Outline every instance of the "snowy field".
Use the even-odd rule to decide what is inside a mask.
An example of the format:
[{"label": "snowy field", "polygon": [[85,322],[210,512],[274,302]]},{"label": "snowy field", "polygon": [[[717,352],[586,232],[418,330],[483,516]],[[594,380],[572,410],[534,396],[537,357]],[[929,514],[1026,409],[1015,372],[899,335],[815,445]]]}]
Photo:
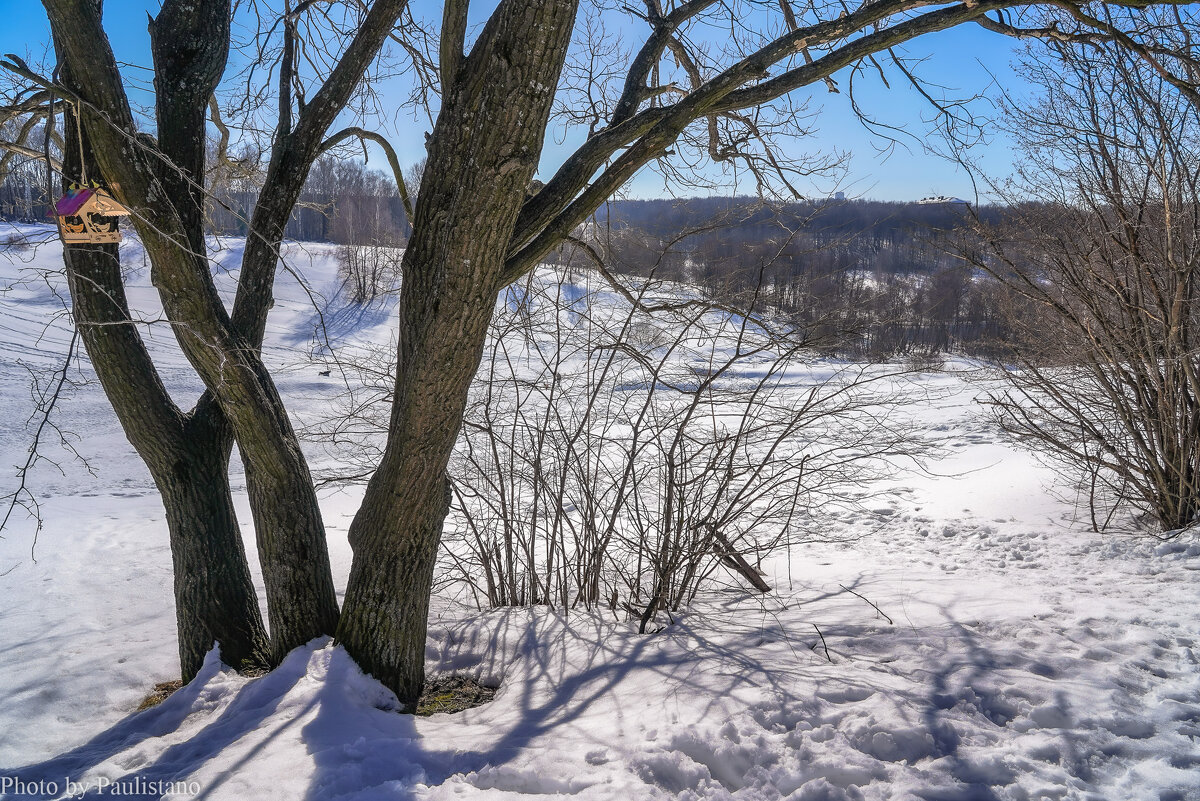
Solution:
[{"label": "snowy field", "polygon": [[[95,383],[69,390],[55,416],[66,438],[88,462],[86,469],[46,432],[48,457],[30,476],[43,526],[16,514],[0,544],[0,798],[48,798],[106,794],[203,799],[745,799],[927,801],[1082,799],[1101,801],[1200,801],[1200,541],[1091,534],[1063,495],[1062,481],[989,428],[973,398],[979,390],[959,372],[923,377],[939,399],[913,412],[944,453],[927,474],[893,475],[864,512],[829,520],[830,534],[864,534],[851,543],[808,545],[772,562],[772,595],[728,592],[709,597],[662,631],[646,635],[610,616],[523,609],[480,613],[436,598],[427,656],[429,673],[464,673],[501,686],[494,702],[458,714],[416,718],[390,712],[388,694],[326,641],[295,651],[277,671],[258,679],[241,678],[211,660],[196,680],[153,710],[133,711],[155,683],[177,677],[169,549],[161,504]],[[60,310],[59,246],[52,242],[0,258],[0,494],[10,492],[32,436],[30,377],[49,382],[72,337]],[[293,277],[282,273],[265,355],[292,410],[324,408],[340,389],[309,356],[314,325],[308,297]],[[325,321],[332,337],[388,341],[392,314],[383,305],[366,312],[338,306],[333,247],[291,244],[287,257],[335,312]],[[323,498],[335,578],[343,586],[352,556],[344,539],[358,491],[330,490]],[[188,407],[198,385],[161,324],[144,328],[163,358],[165,381]],[[151,319],[157,305],[135,243],[124,245],[133,303]],[[255,553],[241,477],[234,475],[250,555]],[[217,256],[236,265],[235,241]],[[71,378],[88,379],[86,362]]]}]

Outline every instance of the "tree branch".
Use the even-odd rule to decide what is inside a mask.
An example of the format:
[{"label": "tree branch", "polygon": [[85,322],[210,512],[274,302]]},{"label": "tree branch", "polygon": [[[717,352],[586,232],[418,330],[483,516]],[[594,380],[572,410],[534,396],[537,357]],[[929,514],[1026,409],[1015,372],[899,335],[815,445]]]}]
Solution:
[{"label": "tree branch", "polygon": [[464,52],[469,0],[445,0],[443,11],[443,23],[439,43],[439,67],[443,97],[448,96],[457,79]]},{"label": "tree branch", "polygon": [[358,127],[353,126],[344,129],[325,140],[320,147],[319,153],[324,153],[346,139],[353,138],[374,142],[383,149],[388,160],[405,212],[410,223],[413,219],[413,211],[403,171],[393,147],[389,141],[381,134]]}]

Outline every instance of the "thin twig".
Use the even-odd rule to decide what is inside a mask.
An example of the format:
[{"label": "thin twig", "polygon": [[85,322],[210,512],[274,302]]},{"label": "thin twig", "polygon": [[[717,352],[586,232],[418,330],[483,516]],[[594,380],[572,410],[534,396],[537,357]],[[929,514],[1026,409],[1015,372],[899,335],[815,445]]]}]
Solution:
[{"label": "thin twig", "polygon": [[876,604],[861,594],[843,585],[839,584],[842,589],[863,600],[875,609],[890,625],[894,625],[894,621]]},{"label": "thin twig", "polygon": [[[4,531],[15,508],[20,506],[28,511],[36,518],[37,524],[31,548],[31,558],[36,561],[34,553],[37,543],[37,533],[41,530],[42,523],[37,502],[27,486],[29,472],[40,457],[39,448],[43,431],[49,423],[53,411],[67,382],[67,375],[76,350],[79,334],[77,328],[73,328],[71,341],[68,347],[66,358],[59,373],[56,386],[48,401],[43,405],[41,417],[30,446],[25,464],[18,471],[19,485],[10,497],[10,502],[3,518],[0,522],[0,532]],[[22,502],[22,497],[28,498],[26,502]]]},{"label": "thin twig", "polygon": [[[825,655],[828,661],[832,663],[833,661],[825,639],[820,629],[815,624],[811,624],[820,638],[820,642],[824,650]],[[815,652],[816,642],[809,648]]]}]

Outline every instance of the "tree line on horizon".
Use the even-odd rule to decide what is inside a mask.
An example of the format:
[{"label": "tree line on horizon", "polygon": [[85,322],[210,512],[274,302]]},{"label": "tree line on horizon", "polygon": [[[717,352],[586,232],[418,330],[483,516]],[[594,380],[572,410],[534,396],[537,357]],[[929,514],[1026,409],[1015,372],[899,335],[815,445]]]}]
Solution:
[{"label": "tree line on horizon", "polygon": [[[618,199],[607,202],[580,233],[593,239],[603,230],[613,273],[646,276],[696,285],[717,296],[757,291],[763,301],[804,323],[831,308],[844,310],[846,325],[836,354],[877,360],[901,356],[933,358],[951,352],[984,357],[994,356],[1008,331],[1004,318],[1007,293],[980,271],[965,266],[956,249],[976,219],[992,225],[1002,220],[1007,207],[828,198],[772,203],[746,196],[717,196],[680,199]],[[363,303],[396,287],[394,258],[372,258],[363,247],[400,248],[412,231],[392,177],[357,160],[330,154],[317,160],[285,229],[286,238],[342,245],[343,274],[352,298]],[[226,175],[216,182],[206,209],[206,230],[217,235],[246,236],[249,216],[261,190],[257,172],[251,165],[242,175]],[[44,170],[31,165],[10,170],[0,182],[0,220],[42,221],[49,217]],[[255,154],[244,154],[236,163],[253,165]]]}]

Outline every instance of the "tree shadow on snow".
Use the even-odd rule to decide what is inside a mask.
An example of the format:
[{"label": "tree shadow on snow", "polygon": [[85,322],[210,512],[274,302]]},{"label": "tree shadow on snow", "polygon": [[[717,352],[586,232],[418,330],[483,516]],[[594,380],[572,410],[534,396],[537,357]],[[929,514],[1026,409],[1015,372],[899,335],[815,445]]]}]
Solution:
[{"label": "tree shadow on snow", "polygon": [[[325,674],[313,676],[322,649],[298,648],[274,671],[232,690],[222,679],[223,668],[212,654],[197,678],[156,707],[131,715],[78,748],[7,774],[25,786],[54,782],[59,792],[0,796],[25,799],[61,796],[67,779],[86,789],[78,798],[111,798],[115,787],[100,788],[97,776],[110,776],[123,798],[161,798],[158,789],[173,782],[198,782],[201,791],[192,798],[244,797],[239,772],[249,773],[249,786],[259,788],[279,777],[278,798],[321,799],[340,797],[403,799],[413,797],[413,785],[439,785],[453,776],[503,767],[536,737],[579,716],[635,669],[668,672],[681,661],[677,651],[659,648],[657,637],[599,637],[590,648],[566,648],[572,625],[560,617],[515,610],[491,615],[486,626],[461,626],[459,649],[495,662],[484,667],[495,675],[506,672],[502,661],[515,645],[522,667],[519,677],[506,676],[501,691],[510,695],[510,704],[500,716],[489,716],[487,706],[456,715],[449,725],[462,728],[466,737],[443,749],[431,747],[418,731],[424,722],[392,711],[394,696],[363,674],[344,652],[336,648],[322,665]],[[288,759],[310,754],[311,764],[294,766],[302,784],[290,783]],[[220,712],[205,720],[206,711],[233,693]],[[561,779],[565,789],[575,779]]]},{"label": "tree shadow on snow", "polygon": [[[297,649],[272,673],[232,689],[213,656],[195,681],[155,708],[130,716],[81,747],[10,774],[25,782],[76,780],[113,759],[125,789],[193,779],[201,784],[198,799],[261,793],[264,783],[278,782],[277,798],[413,799],[416,790],[461,779],[465,793],[484,786],[507,792],[577,793],[594,781],[586,775],[547,776],[530,767],[521,752],[555,728],[575,722],[572,737],[593,737],[597,754],[610,746],[624,716],[637,720],[646,705],[674,692],[695,716],[711,710],[694,708],[700,698],[712,705],[746,688],[802,712],[833,685],[853,704],[876,690],[816,660],[797,660],[795,669],[780,670],[778,658],[758,656],[755,643],[796,635],[776,626],[755,640],[753,623],[732,634],[685,618],[659,635],[639,635],[593,616],[557,614],[547,610],[498,610],[441,628],[430,642],[430,661],[437,673],[465,672],[486,680],[503,677],[500,692],[492,703],[451,716],[418,719],[389,710],[392,696],[362,674],[342,650],[318,647]],[[925,801],[995,801],[996,789],[1015,782],[1015,775],[964,754],[956,727],[968,689],[981,714],[1002,727],[1012,719],[1001,699],[989,702],[990,676],[1017,660],[944,608],[945,660],[921,666],[929,672],[899,704],[934,741],[928,756],[945,761],[953,784],[921,790]],[[836,649],[869,652],[886,635],[928,642],[930,630],[845,625],[826,628],[824,635]],[[734,792],[743,778],[704,755],[691,755],[681,743],[668,745],[707,765],[713,778]],[[645,780],[673,793],[672,779],[650,775]],[[605,716],[592,735],[584,718],[589,712]],[[636,692],[611,690],[632,677]],[[159,798],[159,793],[126,792],[124,797]],[[806,596],[804,604],[839,594]],[[85,798],[109,797],[94,789]],[[865,775],[847,783],[883,778]],[[220,713],[205,712],[224,702]]]},{"label": "tree shadow on snow", "polygon": [[[110,778],[113,784],[120,783],[120,796],[130,798],[161,798],[162,793],[155,790],[140,792],[138,788],[152,788],[187,779],[192,772],[249,733],[254,732],[275,713],[281,700],[306,675],[307,651],[298,648],[276,670],[241,687],[221,713],[195,733],[181,734],[189,718],[215,702],[209,683],[217,680],[223,669],[214,652],[210,654],[197,678],[155,707],[135,713],[82,746],[48,760],[9,772],[19,785],[56,785],[57,793],[14,794],[0,798],[29,799],[56,797],[64,792],[68,780],[84,790],[74,798],[105,798],[119,794],[115,788],[102,786],[99,779],[83,782],[86,773],[123,753],[132,752],[120,765],[127,769],[136,765],[142,753],[150,753],[148,764],[138,765],[136,770]],[[289,728],[303,710],[296,710],[296,714],[265,737],[254,752]],[[217,781],[205,786],[196,798],[208,796],[233,770],[223,771]],[[169,744],[157,748],[153,741],[160,738]]]},{"label": "tree shadow on snow", "polygon": [[[1047,721],[1061,750],[1061,763],[1070,775],[1087,782],[1093,778],[1087,764],[1086,747],[1078,743],[1069,726],[1070,710],[1065,694],[1048,684],[1058,672],[1010,639],[1010,632],[998,631],[984,624],[959,620],[948,607],[940,606],[946,648],[942,661],[930,663],[923,717],[924,727],[934,736],[939,755],[947,758],[950,776],[956,783],[947,787],[922,789],[919,797],[925,801],[999,801],[997,790],[1018,783],[1018,771],[980,746],[979,738],[1013,736],[1007,730],[1022,714],[1015,700],[1031,700],[1029,685],[1043,685],[1033,692],[1042,714],[1055,718]],[[975,726],[970,733],[975,742],[971,749],[964,749],[954,721],[961,722],[966,715]]]}]

